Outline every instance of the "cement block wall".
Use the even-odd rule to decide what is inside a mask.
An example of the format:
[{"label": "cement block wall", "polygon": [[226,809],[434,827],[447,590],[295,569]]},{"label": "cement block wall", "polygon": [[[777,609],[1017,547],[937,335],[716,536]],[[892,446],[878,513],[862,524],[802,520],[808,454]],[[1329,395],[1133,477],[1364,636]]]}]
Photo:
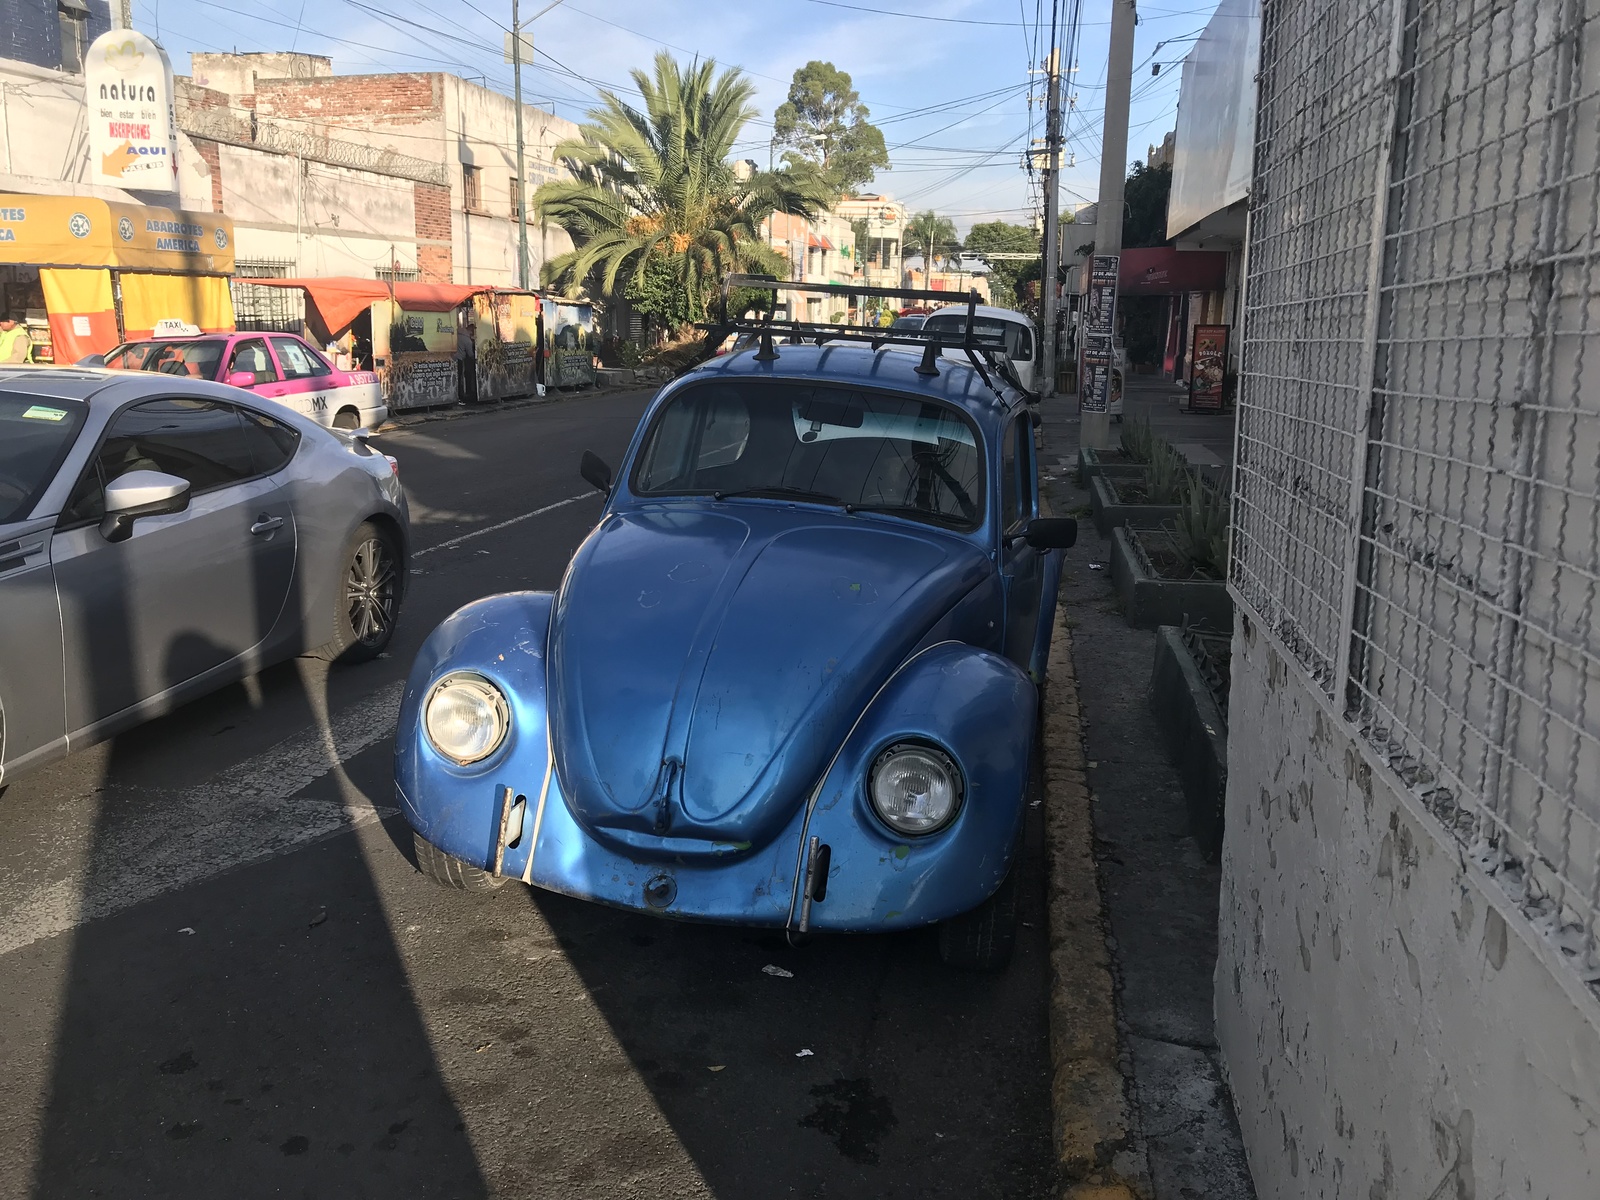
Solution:
[{"label": "cement block wall", "polygon": [[1505,1196],[1576,1200],[1600,1196],[1600,1004],[1426,812],[1399,789],[1387,767],[1366,752],[1291,659],[1241,612],[1234,638],[1219,957],[1215,981],[1217,1028],[1259,1197],[1365,1200],[1483,1200]]}]

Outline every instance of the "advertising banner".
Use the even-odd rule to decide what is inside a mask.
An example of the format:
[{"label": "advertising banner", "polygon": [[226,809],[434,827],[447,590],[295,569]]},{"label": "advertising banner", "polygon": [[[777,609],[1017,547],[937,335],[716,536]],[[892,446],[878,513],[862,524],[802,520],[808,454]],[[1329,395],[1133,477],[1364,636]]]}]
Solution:
[{"label": "advertising banner", "polygon": [[1193,334],[1189,390],[1189,406],[1191,411],[1222,412],[1224,405],[1224,380],[1226,369],[1229,327],[1225,325],[1196,325]]},{"label": "advertising banner", "polygon": [[397,352],[378,372],[388,407],[394,410],[403,410],[455,404],[459,397],[460,370],[455,353]]},{"label": "advertising banner", "polygon": [[86,197],[0,194],[0,262],[69,267],[111,267],[131,270],[226,275],[234,271],[233,223],[222,214],[108,202]]},{"label": "advertising banner", "polygon": [[1083,323],[1084,333],[1112,335],[1115,329],[1115,310],[1119,269],[1119,255],[1096,255],[1091,259],[1089,281]]},{"label": "advertising banner", "polygon": [[537,390],[537,356],[540,297],[529,293],[515,292],[494,292],[477,297],[477,377],[478,395],[481,400],[510,398],[531,395]]},{"label": "advertising banner", "polygon": [[84,66],[90,152],[90,182],[144,191],[173,192],[178,191],[177,134],[172,67],[163,49],[146,36],[132,30],[111,30],[96,38],[85,55]]},{"label": "advertising banner", "polygon": [[545,298],[543,302],[544,334],[545,381],[548,387],[580,387],[593,385],[596,379],[592,345],[592,308],[589,304],[567,303]]}]

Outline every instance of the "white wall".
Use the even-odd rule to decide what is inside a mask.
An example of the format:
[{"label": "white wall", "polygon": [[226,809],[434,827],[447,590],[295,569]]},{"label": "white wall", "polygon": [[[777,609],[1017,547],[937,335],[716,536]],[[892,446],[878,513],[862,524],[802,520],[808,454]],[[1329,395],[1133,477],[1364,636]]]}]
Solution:
[{"label": "white wall", "polygon": [[372,279],[376,268],[390,266],[392,249],[401,269],[416,269],[414,186],[411,181],[300,160],[290,156],[227,145],[219,146],[225,210],[235,222],[238,258],[297,260],[299,273],[307,275],[351,275]]},{"label": "white wall", "polygon": [[1261,1200],[1313,1197],[1355,1200],[1482,1200],[1506,1196],[1577,1200],[1600,1196],[1600,1002],[1554,954],[1419,805],[1396,788],[1391,771],[1351,738],[1294,665],[1242,616],[1234,638],[1220,948],[1215,992],[1218,1034]]},{"label": "white wall", "polygon": [[180,132],[178,156],[180,193],[133,192],[88,183],[90,164],[83,77],[47,70],[12,60],[0,60],[0,191],[35,194],[82,195],[117,202],[142,203],[208,212],[212,208],[209,170],[189,138]]}]

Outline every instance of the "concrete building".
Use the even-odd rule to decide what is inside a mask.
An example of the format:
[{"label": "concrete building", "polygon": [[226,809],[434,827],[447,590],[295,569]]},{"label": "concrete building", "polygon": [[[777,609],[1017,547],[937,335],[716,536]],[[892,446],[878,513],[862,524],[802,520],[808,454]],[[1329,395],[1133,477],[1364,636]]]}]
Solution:
[{"label": "concrete building", "polygon": [[[835,212],[825,212],[810,220],[784,213],[774,213],[762,224],[762,234],[770,246],[790,260],[790,281],[810,283],[848,284],[855,281],[856,250],[851,223]],[[824,305],[822,296],[808,299],[806,320],[828,321],[846,306],[835,309]]]},{"label": "concrete building", "polygon": [[863,220],[866,224],[866,240],[856,247],[858,252],[855,262],[858,276],[871,287],[897,287],[902,285],[903,271],[902,248],[908,213],[904,205],[885,195],[869,194],[845,198],[834,206],[834,214],[852,225]]},{"label": "concrete building", "polygon": [[[330,60],[309,54],[193,54],[192,77],[180,86],[180,122],[214,173],[212,200],[235,219],[241,260],[292,265],[294,274],[344,274],[514,286],[518,285],[518,215],[525,195],[548,180],[566,176],[552,154],[558,143],[577,135],[578,126],[528,104],[523,106],[526,180],[516,177],[515,104],[510,98],[447,73],[335,75]],[[541,263],[572,248],[565,231],[529,220],[529,284],[537,286]]]},{"label": "concrete building", "polygon": [[82,73],[84,53],[94,39],[112,27],[114,15],[109,0],[7,0],[0,26],[0,58],[66,74]]}]

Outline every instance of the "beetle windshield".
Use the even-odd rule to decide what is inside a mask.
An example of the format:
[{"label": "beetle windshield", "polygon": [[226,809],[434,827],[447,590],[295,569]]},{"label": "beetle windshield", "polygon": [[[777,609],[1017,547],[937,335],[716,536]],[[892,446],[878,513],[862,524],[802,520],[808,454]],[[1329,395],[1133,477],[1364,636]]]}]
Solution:
[{"label": "beetle windshield", "polygon": [[106,357],[106,366],[112,369],[154,371],[211,380],[215,378],[225,344],[224,338],[205,339],[159,340],[129,343],[118,348]]},{"label": "beetle windshield", "polygon": [[757,380],[706,383],[677,393],[656,416],[639,457],[631,485],[636,494],[766,495],[884,511],[961,529],[974,529],[982,522],[984,494],[982,456],[973,425],[953,407],[913,397],[851,389]]},{"label": "beetle windshield", "polygon": [[0,524],[26,518],[52,479],[71,446],[84,418],[85,407],[79,402],[10,394],[0,395]]}]

